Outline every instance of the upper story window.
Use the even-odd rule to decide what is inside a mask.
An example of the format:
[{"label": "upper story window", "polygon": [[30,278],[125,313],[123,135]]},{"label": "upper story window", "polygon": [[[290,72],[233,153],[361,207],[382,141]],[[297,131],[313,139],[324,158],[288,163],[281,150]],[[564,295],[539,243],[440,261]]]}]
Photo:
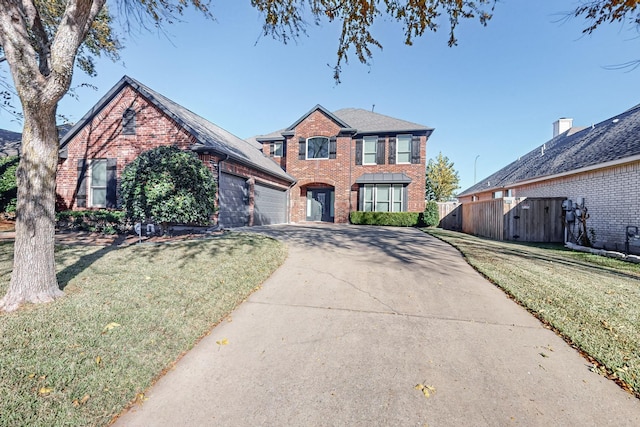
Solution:
[{"label": "upper story window", "polygon": [[398,135],[396,145],[396,164],[405,163],[411,163],[412,157],[412,135]]},{"label": "upper story window", "polygon": [[329,137],[313,137],[307,139],[306,144],[307,147],[306,156],[307,159],[329,159]]},{"label": "upper story window", "polygon": [[373,165],[377,163],[377,154],[378,138],[375,136],[367,136],[363,138],[363,158],[362,165]]},{"label": "upper story window", "polygon": [[136,131],[136,114],[135,110],[129,108],[124,111],[122,118],[122,134],[127,135],[135,135]]},{"label": "upper story window", "polygon": [[273,156],[276,157],[283,157],[283,143],[281,142],[275,142],[273,145]]}]

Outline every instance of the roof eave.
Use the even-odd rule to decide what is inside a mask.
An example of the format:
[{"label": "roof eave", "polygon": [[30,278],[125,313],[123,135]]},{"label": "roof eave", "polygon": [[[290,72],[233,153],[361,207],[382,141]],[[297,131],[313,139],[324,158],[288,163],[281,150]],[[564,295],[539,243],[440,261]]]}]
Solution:
[{"label": "roof eave", "polygon": [[295,178],[288,174],[283,170],[282,173],[277,175],[272,171],[255,164],[233,154],[219,150],[215,148],[201,143],[197,143],[190,147],[191,150],[198,153],[203,152],[210,152],[225,156],[227,158],[256,170],[258,170],[272,176],[280,178],[291,183],[298,182]]}]

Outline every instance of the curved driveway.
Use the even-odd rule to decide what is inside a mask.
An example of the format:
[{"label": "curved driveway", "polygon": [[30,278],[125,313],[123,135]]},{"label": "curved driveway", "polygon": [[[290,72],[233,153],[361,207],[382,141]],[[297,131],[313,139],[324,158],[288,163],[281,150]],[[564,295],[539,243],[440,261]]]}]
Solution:
[{"label": "curved driveway", "polygon": [[[147,393],[148,401],[120,417],[117,426],[260,426],[569,426],[640,425],[640,401],[621,390],[617,385],[589,370],[589,363],[557,336],[467,265],[457,250],[415,229],[326,225],[291,225],[251,228],[250,232],[264,232],[288,243],[289,259],[267,282],[185,357]],[[427,385],[428,398],[416,385]],[[215,344],[227,338],[228,345]]]}]

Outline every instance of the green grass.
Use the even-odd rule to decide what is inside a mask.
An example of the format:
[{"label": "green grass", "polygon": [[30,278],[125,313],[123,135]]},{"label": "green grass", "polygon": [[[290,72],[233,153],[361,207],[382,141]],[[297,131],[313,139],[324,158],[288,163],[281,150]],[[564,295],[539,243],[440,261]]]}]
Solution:
[{"label": "green grass", "polygon": [[[13,313],[0,313],[0,426],[20,426],[105,425],[155,380],[215,325],[223,319],[270,275],[286,259],[286,247],[274,240],[256,235],[231,234],[206,240],[156,245],[147,244],[125,247],[99,247],[73,246],[57,248],[58,278],[67,296],[48,304],[27,306]],[[6,293],[11,267],[12,243],[0,244],[0,294]]]},{"label": "green grass", "polygon": [[459,250],[474,268],[504,290],[517,301],[555,329],[566,339],[597,362],[597,368],[608,376],[621,382],[624,387],[640,398],[640,265],[589,254],[569,251],[560,245],[542,245],[499,242],[439,229],[426,229],[428,233],[451,244]]}]

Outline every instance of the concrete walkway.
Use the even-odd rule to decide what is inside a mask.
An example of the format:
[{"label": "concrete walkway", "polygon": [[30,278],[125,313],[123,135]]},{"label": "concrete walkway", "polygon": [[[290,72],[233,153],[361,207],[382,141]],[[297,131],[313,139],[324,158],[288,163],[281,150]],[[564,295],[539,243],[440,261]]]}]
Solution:
[{"label": "concrete walkway", "polygon": [[[589,369],[589,362],[468,266],[455,249],[415,229],[342,226],[299,225],[257,228],[289,244],[289,259],[265,284],[186,356],[147,393],[148,400],[123,415],[115,425],[122,426],[606,426],[640,426],[640,401]],[[429,397],[414,386],[428,386]]]}]

